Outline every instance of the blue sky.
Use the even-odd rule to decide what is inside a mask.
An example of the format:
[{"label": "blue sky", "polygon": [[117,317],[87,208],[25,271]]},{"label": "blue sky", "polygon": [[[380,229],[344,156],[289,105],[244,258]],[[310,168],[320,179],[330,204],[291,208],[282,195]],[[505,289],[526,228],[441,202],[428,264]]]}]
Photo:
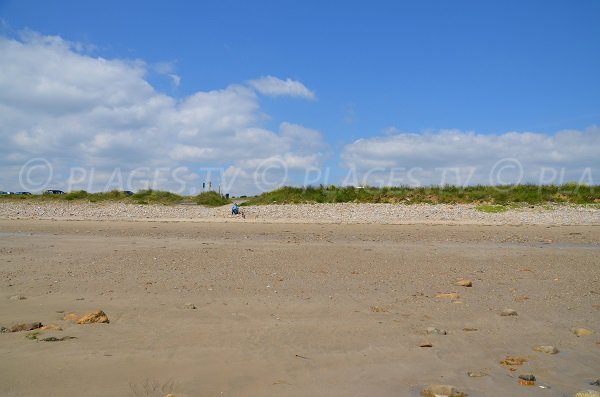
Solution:
[{"label": "blue sky", "polygon": [[[262,117],[235,128],[262,128],[280,135],[282,122],[316,131],[321,135],[319,167],[329,167],[337,178],[345,176],[352,164],[375,164],[384,168],[419,166],[426,169],[431,164],[419,157],[404,161],[412,150],[437,141],[442,148],[449,134],[468,141],[470,134],[513,142],[505,134],[517,133],[521,143],[555,138],[562,130],[579,136],[579,147],[597,143],[600,120],[600,3],[596,1],[427,1],[333,2],[311,1],[257,1],[155,2],[0,1],[4,39],[18,41],[26,29],[40,36],[56,36],[68,43],[78,43],[70,49],[82,56],[112,60],[140,61],[144,66],[144,79],[158,93],[181,102],[199,92],[221,91],[234,84],[243,85],[267,76],[299,83],[315,96],[258,94],[256,114]],[[588,167],[593,174],[599,163],[592,156],[583,163],[556,163],[524,165],[532,181],[539,180],[540,167],[566,168],[577,180]],[[437,167],[478,167],[481,160],[458,161],[467,148],[458,145]],[[524,162],[536,148],[520,152],[504,147],[493,152]],[[366,147],[398,148],[382,158]],[[558,139],[537,150],[558,150],[563,146]],[[558,153],[557,158],[571,157],[574,162],[582,153]],[[192,169],[203,159],[197,155],[194,162],[181,163]],[[67,159],[64,164],[87,166],[78,159]],[[199,148],[209,147],[199,138],[192,143]],[[211,164],[227,168],[234,160]],[[6,140],[17,131],[1,130]],[[481,149],[493,146],[492,142],[483,143]],[[426,136],[414,142],[411,135]]]}]

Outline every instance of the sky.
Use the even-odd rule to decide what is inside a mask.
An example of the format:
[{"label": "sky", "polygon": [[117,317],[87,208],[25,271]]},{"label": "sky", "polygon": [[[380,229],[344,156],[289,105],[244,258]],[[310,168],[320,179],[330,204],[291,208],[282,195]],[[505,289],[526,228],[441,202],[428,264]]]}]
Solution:
[{"label": "sky", "polygon": [[251,194],[285,185],[403,185],[549,183],[600,184],[600,1],[330,1],[140,1],[114,2],[0,0],[0,191],[40,191],[44,189],[89,190],[157,188],[196,195],[205,183],[234,195]]}]

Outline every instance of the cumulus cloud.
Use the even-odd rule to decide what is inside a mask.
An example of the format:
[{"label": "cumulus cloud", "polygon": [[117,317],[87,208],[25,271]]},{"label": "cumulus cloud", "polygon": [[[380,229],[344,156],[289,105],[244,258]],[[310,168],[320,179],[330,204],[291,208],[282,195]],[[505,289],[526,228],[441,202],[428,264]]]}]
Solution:
[{"label": "cumulus cloud", "polygon": [[[140,60],[106,59],[83,52],[82,47],[55,36],[45,36],[30,32],[20,39],[0,37],[0,186],[2,190],[36,190],[46,186],[40,182],[49,175],[48,187],[77,189],[81,188],[92,191],[121,186],[133,190],[146,187],[169,189],[192,195],[199,190],[202,182],[209,179],[216,185],[229,176],[231,193],[256,193],[258,188],[251,186],[256,167],[274,161],[292,169],[301,165],[319,166],[322,160],[323,139],[318,131],[284,121],[275,132],[261,126],[266,118],[261,109],[257,91],[311,97],[312,93],[299,82],[268,77],[269,82],[282,82],[285,89],[261,85],[233,84],[218,90],[197,92],[184,98],[176,98],[157,91],[147,80],[148,69],[171,76],[176,86],[180,81],[171,64],[148,65]],[[22,167],[31,159],[43,159],[33,171]],[[240,170],[235,177],[247,179],[230,180],[236,170]]]},{"label": "cumulus cloud", "polygon": [[600,127],[594,126],[583,131],[571,130],[560,131],[552,135],[529,132],[509,132],[498,135],[488,135],[456,130],[444,130],[419,134],[413,133],[401,133],[392,128],[386,129],[386,136],[358,140],[344,147],[342,157],[345,167],[351,170],[349,184],[411,185],[452,184],[458,185],[479,184],[546,183],[559,184],[569,182],[598,183],[600,176]]},{"label": "cumulus cloud", "polygon": [[288,96],[299,97],[307,99],[315,99],[316,97],[315,93],[306,87],[305,85],[298,81],[289,79],[284,80],[271,76],[266,76],[259,79],[249,81],[248,84],[258,92],[264,95],[271,96]]}]

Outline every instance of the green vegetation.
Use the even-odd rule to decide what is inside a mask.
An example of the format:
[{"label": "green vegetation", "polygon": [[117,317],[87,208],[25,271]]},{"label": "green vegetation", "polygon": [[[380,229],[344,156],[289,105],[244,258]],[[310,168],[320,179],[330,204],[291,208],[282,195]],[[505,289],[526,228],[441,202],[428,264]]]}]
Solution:
[{"label": "green vegetation", "polygon": [[155,190],[150,189],[148,190],[141,190],[127,198],[131,200],[138,204],[163,204],[165,205],[178,203],[182,201],[184,197],[180,195],[171,192]]},{"label": "green vegetation", "polygon": [[32,340],[37,340],[40,333],[39,331],[32,331],[34,332],[30,332],[26,334],[25,333],[25,338]]},{"label": "green vegetation", "polygon": [[[566,204],[591,204],[600,202],[600,186],[592,186],[572,184],[557,185],[472,186],[464,187],[451,186],[415,187],[385,187],[381,188],[369,187],[362,188],[329,186],[309,187],[305,188],[285,187],[251,198],[243,205],[249,205],[301,203],[342,203],[346,202],[369,203],[397,203],[410,204],[414,203],[447,204],[456,204],[467,203],[496,205],[519,204],[545,204],[549,203]],[[489,208],[483,211],[491,211]]]},{"label": "green vegetation", "polygon": [[[466,187],[449,186],[413,187],[406,186],[377,188],[373,187],[358,188],[333,186],[285,187],[250,198],[243,205],[319,203],[382,203],[405,204],[421,203],[438,204],[477,204],[479,210],[485,212],[502,212],[508,209],[522,205],[582,204],[600,207],[600,186],[594,186],[571,184],[557,185],[470,186]],[[205,192],[193,197],[188,197],[169,192],[149,189],[140,191],[134,194],[116,190],[100,193],[89,193],[85,191],[76,191],[65,194],[21,195],[1,195],[0,200],[67,201],[80,201],[96,202],[109,201],[137,204],[154,204],[173,205],[186,200],[201,205],[215,207],[230,204],[230,200],[213,191]]]},{"label": "green vegetation", "polygon": [[494,205],[485,204],[481,205],[477,205],[476,210],[487,213],[499,213],[508,211],[509,208],[507,206],[499,205]]},{"label": "green vegetation", "polygon": [[70,192],[65,194],[20,195],[6,195],[0,196],[0,200],[21,200],[52,201],[78,201],[82,200],[90,202],[97,202],[110,201],[139,204],[161,204],[166,205],[175,204],[181,202],[184,198],[183,196],[169,192],[149,189],[150,190],[142,190],[134,194],[123,192],[125,191],[114,190],[109,192],[89,193],[83,190]]},{"label": "green vegetation", "polygon": [[194,200],[197,204],[210,207],[216,207],[225,205],[231,203],[230,200],[213,191],[207,191],[209,192],[204,192],[196,196],[195,196]]}]

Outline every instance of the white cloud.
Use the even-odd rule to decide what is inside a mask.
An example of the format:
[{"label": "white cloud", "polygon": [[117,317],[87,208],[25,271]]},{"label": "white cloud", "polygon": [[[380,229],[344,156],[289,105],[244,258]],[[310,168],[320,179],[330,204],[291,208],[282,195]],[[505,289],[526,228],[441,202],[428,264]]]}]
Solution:
[{"label": "white cloud", "polygon": [[[216,184],[227,170],[242,170],[231,186],[231,193],[255,193],[257,189],[246,178],[253,178],[254,170],[250,167],[271,159],[280,159],[286,166],[296,167],[302,164],[320,165],[323,141],[320,132],[290,123],[282,123],[277,132],[262,128],[262,122],[268,118],[262,111],[255,88],[235,83],[219,90],[195,93],[180,99],[156,91],[146,78],[148,65],[139,60],[104,59],[81,52],[81,47],[55,36],[44,36],[30,32],[22,39],[0,38],[0,170],[0,190],[36,190],[35,183],[22,183],[22,166],[30,159],[39,157],[47,160],[52,168],[52,186],[59,188],[84,188],[88,190],[101,190],[120,182],[136,186],[151,185],[159,180],[159,188],[179,190],[182,181],[186,181],[185,193],[193,193],[207,177]],[[264,86],[265,92],[310,97],[314,95],[299,82],[268,77],[272,83],[282,82],[284,89]],[[170,62],[153,66],[153,70],[170,76],[176,86],[180,81]],[[240,191],[237,186],[243,186],[252,191]]]},{"label": "white cloud", "polygon": [[528,132],[509,132],[498,135],[487,135],[455,130],[445,130],[420,134],[410,133],[397,133],[395,129],[386,129],[386,136],[358,140],[344,147],[342,157],[345,166],[357,174],[358,183],[392,185],[404,184],[411,185],[425,185],[445,183],[460,185],[472,184],[533,183],[562,183],[571,182],[598,183],[600,179],[600,128],[594,126],[582,131],[568,130],[560,131],[552,135]]},{"label": "white cloud", "polygon": [[269,96],[288,96],[301,97],[307,99],[316,99],[315,93],[309,89],[299,81],[288,79],[284,80],[271,76],[266,76],[259,79],[249,81],[248,84],[261,94]]}]

